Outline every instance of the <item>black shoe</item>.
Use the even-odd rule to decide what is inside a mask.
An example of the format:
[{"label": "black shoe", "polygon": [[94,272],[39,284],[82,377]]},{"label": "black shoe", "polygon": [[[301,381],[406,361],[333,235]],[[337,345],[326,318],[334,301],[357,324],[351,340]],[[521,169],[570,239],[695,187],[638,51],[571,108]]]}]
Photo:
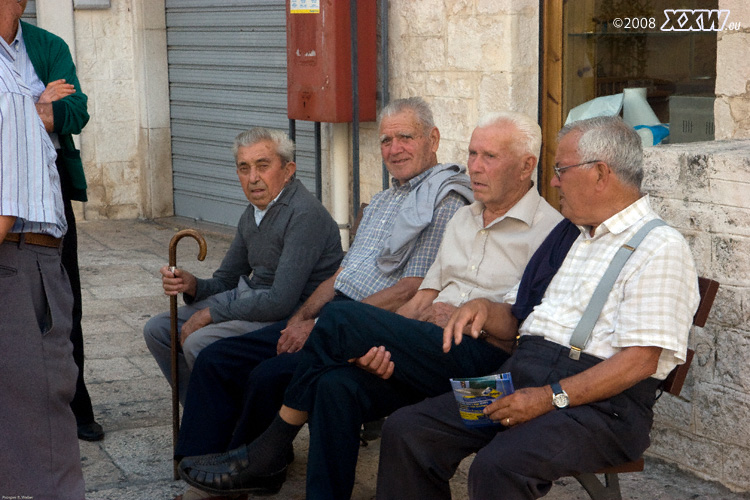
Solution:
[{"label": "black shoe", "polygon": [[190,485],[213,494],[241,493],[250,493],[264,495],[271,495],[278,492],[286,479],[286,466],[281,470],[270,475],[258,476],[253,475],[248,472],[250,462],[247,451],[247,447],[244,445],[229,452],[196,457],[184,457],[177,467],[182,479]]},{"label": "black shoe", "polygon": [[77,429],[77,434],[79,439],[87,441],[99,441],[103,439],[105,434],[101,425],[94,421],[86,424],[78,424]]}]

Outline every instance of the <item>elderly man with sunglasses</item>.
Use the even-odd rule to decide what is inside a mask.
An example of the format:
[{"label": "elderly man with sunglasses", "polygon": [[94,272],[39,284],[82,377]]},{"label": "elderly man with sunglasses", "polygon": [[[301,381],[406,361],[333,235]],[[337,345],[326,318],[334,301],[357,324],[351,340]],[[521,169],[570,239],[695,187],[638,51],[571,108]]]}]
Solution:
[{"label": "elderly man with sunglasses", "polygon": [[[468,477],[470,498],[530,499],[545,496],[556,478],[620,464],[640,457],[648,445],[656,390],[674,366],[685,361],[689,327],[698,303],[697,276],[690,250],[680,233],[662,223],[641,191],[642,151],[639,135],[618,118],[607,117],[575,122],[560,131],[553,184],[560,192],[561,212],[568,218],[550,234],[532,259],[520,283],[501,303],[478,298],[456,311],[444,331],[444,349],[449,350],[483,332],[500,341],[520,336],[518,348],[498,372],[510,372],[517,391],[493,402],[483,411],[496,425],[488,427],[468,427],[463,424],[451,392],[393,413],[384,426],[376,498],[451,498],[449,480],[464,457],[477,452]],[[622,268],[609,265],[622,246],[631,255]],[[604,276],[613,276],[613,285],[599,288]],[[645,234],[639,245],[634,241],[637,233]]]}]

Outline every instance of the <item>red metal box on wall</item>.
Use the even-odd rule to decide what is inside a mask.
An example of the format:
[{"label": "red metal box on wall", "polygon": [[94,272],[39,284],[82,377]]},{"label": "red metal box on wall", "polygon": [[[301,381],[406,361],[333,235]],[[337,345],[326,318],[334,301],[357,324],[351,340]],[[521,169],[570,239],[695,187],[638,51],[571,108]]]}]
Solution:
[{"label": "red metal box on wall", "polygon": [[[352,91],[350,2],[346,0],[287,0],[287,73],[288,117],[292,119],[336,123],[352,121]],[[376,0],[357,0],[359,121],[375,121],[376,114]]]}]

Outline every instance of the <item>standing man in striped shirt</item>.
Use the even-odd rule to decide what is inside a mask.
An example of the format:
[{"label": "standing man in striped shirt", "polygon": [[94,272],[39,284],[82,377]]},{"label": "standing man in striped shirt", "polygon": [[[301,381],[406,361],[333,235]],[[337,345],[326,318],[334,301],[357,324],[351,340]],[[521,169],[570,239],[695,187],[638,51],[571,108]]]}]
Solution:
[{"label": "standing man in striped shirt", "polygon": [[[54,148],[39,116],[29,89],[4,54],[0,57],[0,299],[4,312],[0,326],[0,438],[0,469],[2,476],[0,495],[4,498],[54,498],[60,500],[81,500],[84,496],[84,485],[73,413],[69,406],[74,394],[77,369],[73,359],[70,335],[73,298],[68,278],[61,262],[62,239],[67,229]],[[2,0],[2,15],[13,9],[23,9],[15,0]]]},{"label": "standing man in striped shirt", "polygon": [[77,238],[76,223],[71,200],[87,202],[86,183],[80,154],[73,141],[72,134],[80,134],[89,119],[87,108],[87,96],[81,90],[70,51],[67,45],[59,36],[19,20],[26,8],[27,0],[2,2],[10,6],[3,7],[0,44],[5,49],[1,54],[14,66],[29,89],[36,105],[36,109],[43,122],[57,153],[56,165],[59,172],[68,230],[64,237],[62,259],[63,264],[69,277],[74,296],[71,338],[74,348],[74,358],[79,370],[75,396],[71,406],[76,417],[79,438],[91,441],[102,439],[104,434],[100,425],[95,421],[91,401],[83,379],[84,359],[81,321],[82,315],[82,305],[77,250]]}]

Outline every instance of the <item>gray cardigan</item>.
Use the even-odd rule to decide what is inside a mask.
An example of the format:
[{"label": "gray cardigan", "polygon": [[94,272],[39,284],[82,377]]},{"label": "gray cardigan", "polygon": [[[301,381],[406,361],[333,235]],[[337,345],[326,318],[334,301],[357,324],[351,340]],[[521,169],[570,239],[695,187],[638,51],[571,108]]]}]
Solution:
[{"label": "gray cardigan", "polygon": [[269,208],[259,226],[255,223],[253,206],[249,204],[239,221],[236,235],[220,266],[210,279],[198,279],[195,298],[184,294],[186,303],[204,299],[214,294],[236,288],[240,279],[244,279],[251,288],[225,306],[214,306],[209,309],[214,322],[234,320],[259,321],[277,321],[289,317],[313,292],[317,286],[335,273],[343,257],[338,226],[322,204],[306,189],[298,179],[294,179],[283,191],[280,197]]}]

